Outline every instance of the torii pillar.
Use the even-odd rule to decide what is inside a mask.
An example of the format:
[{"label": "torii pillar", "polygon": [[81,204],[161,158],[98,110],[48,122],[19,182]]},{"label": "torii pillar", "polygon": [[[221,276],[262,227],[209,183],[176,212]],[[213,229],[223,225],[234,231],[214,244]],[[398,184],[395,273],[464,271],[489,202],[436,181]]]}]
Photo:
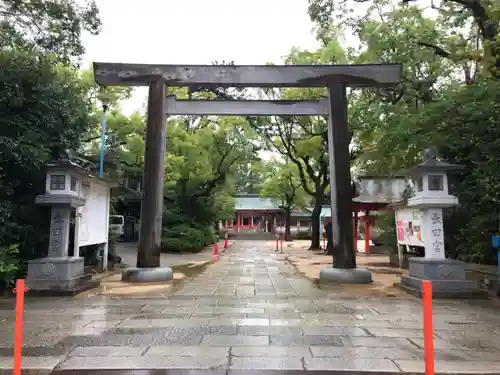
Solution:
[{"label": "torii pillar", "polygon": [[350,81],[355,82],[356,77],[346,77],[345,83],[338,82],[327,85],[328,93],[328,148],[330,183],[330,193],[332,228],[331,232],[334,258],[333,267],[320,269],[319,283],[352,283],[359,284],[372,282],[372,274],[367,268],[356,268],[356,254],[357,250],[354,245],[353,217],[352,212],[353,200],[350,171],[350,153],[349,146],[351,137],[348,125],[348,106],[346,88]]},{"label": "torii pillar", "polygon": [[169,267],[160,267],[161,242],[164,192],[164,184],[166,145],[166,105],[167,87],[162,77],[157,77],[149,83],[149,91],[147,109],[147,118],[145,142],[145,152],[141,209],[141,222],[136,268],[128,268],[122,275],[122,281],[156,281],[173,279],[173,270]]}]

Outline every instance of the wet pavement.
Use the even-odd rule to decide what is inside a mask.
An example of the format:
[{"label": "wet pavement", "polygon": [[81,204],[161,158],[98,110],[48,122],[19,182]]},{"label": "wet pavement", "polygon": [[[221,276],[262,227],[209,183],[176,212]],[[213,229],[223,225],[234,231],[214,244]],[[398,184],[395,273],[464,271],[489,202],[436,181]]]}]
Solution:
[{"label": "wet pavement", "polygon": [[[161,264],[167,265],[171,267],[176,267],[185,265],[194,262],[202,262],[212,260],[211,249],[207,248],[198,253],[161,253]],[[137,258],[138,243],[134,242],[118,242],[117,245],[116,252],[122,259],[123,264],[131,267],[135,267]]]},{"label": "wet pavement", "polygon": [[[364,371],[382,373],[403,372],[420,373],[424,370],[422,318],[420,301],[414,298],[339,298],[331,291],[318,289],[308,280],[297,274],[292,266],[277,258],[274,252],[261,242],[240,242],[232,247],[214,264],[179,289],[169,293],[135,297],[107,297],[99,296],[51,299],[27,299],[24,328],[23,367],[43,373],[74,374],[133,374],[132,370],[159,370],[154,372],[135,372],[139,374],[181,374],[175,369],[189,369],[222,374],[258,370],[260,374],[273,370],[281,370],[289,374],[299,371],[328,370],[359,373]],[[443,373],[500,373],[500,306],[493,301],[436,301],[434,308],[436,371]],[[14,319],[13,300],[0,301],[0,370],[12,369],[12,350]]]}]

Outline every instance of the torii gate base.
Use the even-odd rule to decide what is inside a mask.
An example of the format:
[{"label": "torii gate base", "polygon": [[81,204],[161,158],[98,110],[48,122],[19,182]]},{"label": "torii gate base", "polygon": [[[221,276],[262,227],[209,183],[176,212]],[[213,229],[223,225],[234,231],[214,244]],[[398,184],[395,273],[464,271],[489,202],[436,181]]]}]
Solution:
[{"label": "torii gate base", "polygon": [[[123,272],[122,279],[129,281],[156,281],[171,280],[173,275],[169,267],[160,267],[160,250],[162,226],[166,114],[255,116],[259,115],[290,116],[309,115],[328,116],[328,139],[330,183],[336,189],[331,189],[332,227],[332,241],[334,245],[335,267],[322,269],[320,273],[320,282],[353,283],[366,283],[372,281],[370,271],[357,268],[353,244],[349,142],[350,138],[348,129],[346,87],[384,87],[396,85],[400,80],[401,66],[392,64],[370,65],[286,65],[282,66],[272,65],[259,66],[211,65],[206,66],[94,63],[94,73],[96,82],[101,85],[149,86],[148,113],[145,143],[145,166],[144,170],[140,238],[136,268]],[[208,101],[204,100],[182,101],[166,97],[168,85],[180,87],[203,88],[226,87],[328,87],[328,98],[316,101]]]}]

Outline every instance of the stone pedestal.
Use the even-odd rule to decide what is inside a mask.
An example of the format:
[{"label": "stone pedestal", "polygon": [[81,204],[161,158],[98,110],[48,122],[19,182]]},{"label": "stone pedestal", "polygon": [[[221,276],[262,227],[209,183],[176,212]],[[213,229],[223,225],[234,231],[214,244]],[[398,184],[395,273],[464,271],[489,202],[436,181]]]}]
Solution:
[{"label": "stone pedestal", "polygon": [[29,295],[50,296],[72,296],[90,289],[98,285],[100,283],[92,281],[92,275],[85,275],[84,270],[84,258],[78,257],[69,257],[68,252],[71,211],[83,205],[86,200],[66,194],[45,194],[37,197],[37,204],[42,204],[51,206],[51,217],[48,256],[44,258],[35,259],[28,262],[28,273],[26,282]]},{"label": "stone pedestal", "polygon": [[27,286],[30,294],[34,295],[69,296],[77,294],[92,288],[99,284],[92,281],[92,275],[85,275],[84,270],[84,258],[76,257],[47,257],[28,261],[28,267]]},{"label": "stone pedestal", "polygon": [[319,280],[320,284],[364,284],[372,282],[372,276],[371,271],[365,268],[339,268],[329,267],[327,268],[322,268],[320,271]]},{"label": "stone pedestal", "polygon": [[401,276],[401,282],[396,284],[396,286],[416,296],[421,296],[422,292],[422,280],[430,280],[432,283],[433,297],[438,298],[462,298],[487,297],[487,292],[481,289],[476,281],[472,281],[466,280],[465,263],[457,260],[445,259],[430,259],[413,257],[409,259],[409,275],[405,275]]},{"label": "stone pedestal", "polygon": [[143,283],[152,282],[160,282],[169,281],[173,280],[173,270],[169,267],[156,267],[152,268],[129,268],[125,270],[122,274],[122,281],[131,282],[145,282]]}]

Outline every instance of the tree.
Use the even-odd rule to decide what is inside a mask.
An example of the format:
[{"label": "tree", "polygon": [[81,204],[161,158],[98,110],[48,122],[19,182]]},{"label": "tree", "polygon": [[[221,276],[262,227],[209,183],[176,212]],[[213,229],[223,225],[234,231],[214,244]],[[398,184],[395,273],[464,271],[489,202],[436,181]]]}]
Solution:
[{"label": "tree", "polygon": [[261,132],[267,139],[270,148],[278,152],[296,166],[303,190],[312,197],[314,205],[311,217],[312,223],[312,236],[310,249],[320,249],[320,237],[319,218],[325,198],[325,192],[329,183],[328,172],[328,165],[324,141],[326,137],[326,125],[322,119],[290,119],[280,118],[272,119],[260,118],[253,122],[253,126]]},{"label": "tree", "polygon": [[[180,250],[199,251],[205,244],[213,242],[216,222],[234,217],[234,201],[231,195],[234,187],[232,178],[239,163],[246,163],[254,149],[250,136],[252,132],[247,125],[245,119],[234,117],[201,119],[196,127],[186,127],[184,119],[169,120],[167,136],[167,153],[165,194],[167,210],[164,219],[165,230],[163,241],[165,250]],[[191,237],[187,236],[188,231]]]},{"label": "tree", "polygon": [[[115,179],[120,180],[125,179],[129,176],[142,176],[142,172],[144,160],[145,117],[137,111],[130,116],[126,116],[117,109],[112,106],[107,115],[105,138],[105,146],[104,169],[105,174]],[[92,120],[92,124],[86,133],[82,134],[82,143],[79,150],[79,155],[91,162],[91,167],[98,171],[100,162],[101,136],[101,122],[104,115],[103,110],[93,106]]]},{"label": "tree", "polygon": [[[438,39],[421,38],[418,42],[421,47],[425,48],[439,56],[448,58],[457,63],[462,67],[466,76],[471,77],[471,70],[477,65],[482,68],[483,73],[498,78],[500,77],[500,30],[500,4],[494,0],[451,0],[447,1],[403,0],[390,1],[384,0],[348,0],[344,1],[324,0],[309,0],[309,14],[311,18],[319,27],[319,36],[326,34],[334,19],[338,20],[342,25],[356,29],[359,23],[365,23],[374,17],[381,18],[396,5],[405,4],[421,12],[425,9],[432,9],[437,16],[437,21],[442,27],[443,35]],[[355,9],[359,10],[364,4],[367,11],[363,16],[359,16],[354,13]]]},{"label": "tree", "polygon": [[354,137],[361,151],[356,163],[359,171],[388,176],[420,161],[421,151],[432,145],[446,161],[464,165],[466,169],[450,177],[450,191],[459,197],[460,205],[447,212],[445,239],[448,256],[470,261],[491,262],[494,258],[488,237],[498,229],[498,181],[496,161],[500,159],[495,134],[500,116],[500,109],[497,104],[499,91],[496,71],[490,41],[482,35],[480,20],[475,19],[474,12],[481,8],[488,9],[484,16],[494,21],[489,23],[498,31],[497,3],[485,1],[450,1],[437,4],[436,17],[431,17],[416,6],[424,3],[417,1],[389,9],[392,2],[374,1],[363,2],[369,5],[366,17],[359,17],[347,10],[336,19],[343,25],[334,25],[332,15],[342,10],[339,6],[358,6],[360,2],[350,1],[343,2],[311,1],[311,5],[328,5],[334,8],[310,9],[311,14],[320,26],[319,34],[327,43],[332,29],[351,28],[360,40],[359,48],[350,50],[350,60],[363,63],[398,62],[403,64],[403,82],[395,89],[366,90],[351,97],[350,121],[355,132]]},{"label": "tree", "polygon": [[257,155],[253,154],[254,155],[249,155],[250,159],[248,162],[240,162],[237,166],[233,176],[235,186],[235,190],[237,193],[258,194],[266,174],[265,165],[261,159]]},{"label": "tree", "polygon": [[260,196],[270,198],[278,203],[280,209],[284,211],[285,217],[285,241],[292,241],[290,226],[291,224],[291,214],[294,209],[303,209],[307,205],[309,198],[302,188],[303,184],[300,178],[297,166],[292,163],[276,162],[269,166],[271,170],[268,177],[263,183],[260,193]]},{"label": "tree", "polygon": [[0,205],[1,214],[0,245],[19,245],[20,256],[24,261],[43,254],[47,251],[47,241],[49,232],[47,214],[46,210],[35,205],[35,197],[45,191],[45,164],[56,156],[61,149],[78,149],[81,135],[86,132],[91,122],[90,112],[91,108],[87,99],[87,92],[78,75],[74,70],[63,66],[44,56],[20,51],[2,49],[0,53],[0,89],[2,96],[0,107]]},{"label": "tree", "polygon": [[96,36],[100,31],[101,25],[97,7],[94,0],[76,2],[72,0],[0,0],[0,15],[2,19],[0,26],[0,48],[30,50],[38,53],[49,54],[58,61],[67,63],[73,58],[77,58],[83,55],[85,51],[81,39],[81,35],[84,30]]}]

